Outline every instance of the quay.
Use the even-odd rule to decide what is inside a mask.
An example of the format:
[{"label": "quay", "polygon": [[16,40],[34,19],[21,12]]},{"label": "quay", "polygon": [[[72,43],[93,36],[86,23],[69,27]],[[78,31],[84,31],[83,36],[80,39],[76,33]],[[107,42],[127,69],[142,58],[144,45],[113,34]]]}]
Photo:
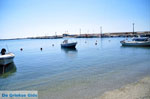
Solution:
[{"label": "quay", "polygon": [[6,39],[0,39],[1,40],[13,40],[28,39],[59,39],[64,37],[73,38],[100,38],[115,37],[136,37],[140,35],[140,36],[145,37],[150,37],[150,31],[139,31],[135,32],[134,33],[132,32],[114,32],[100,33],[92,33],[86,34],[88,33],[79,34],[63,33],[65,34],[54,36],[44,36],[30,37],[20,38]]}]

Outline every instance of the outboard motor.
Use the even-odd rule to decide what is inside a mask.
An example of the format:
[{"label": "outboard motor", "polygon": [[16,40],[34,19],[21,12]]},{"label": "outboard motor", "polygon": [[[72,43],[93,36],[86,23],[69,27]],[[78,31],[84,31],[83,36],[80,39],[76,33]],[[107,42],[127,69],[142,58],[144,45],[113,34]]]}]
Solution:
[{"label": "outboard motor", "polygon": [[4,48],[2,48],[1,53],[1,55],[5,55],[6,51],[6,49]]}]

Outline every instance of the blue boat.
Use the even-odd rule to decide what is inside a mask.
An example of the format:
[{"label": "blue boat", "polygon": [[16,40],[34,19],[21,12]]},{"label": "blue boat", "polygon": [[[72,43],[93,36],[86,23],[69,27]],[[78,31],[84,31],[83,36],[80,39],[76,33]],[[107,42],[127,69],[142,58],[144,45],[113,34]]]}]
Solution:
[{"label": "blue boat", "polygon": [[68,40],[64,40],[62,44],[61,43],[61,47],[66,48],[75,48],[77,44],[77,42],[73,42],[69,43]]}]

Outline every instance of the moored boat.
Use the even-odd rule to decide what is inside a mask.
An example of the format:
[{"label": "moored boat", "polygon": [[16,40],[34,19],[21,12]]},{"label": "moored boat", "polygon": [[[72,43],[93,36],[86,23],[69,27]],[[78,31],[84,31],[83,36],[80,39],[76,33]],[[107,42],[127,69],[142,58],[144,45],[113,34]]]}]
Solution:
[{"label": "moored boat", "polygon": [[6,49],[3,48],[1,51],[0,58],[0,65],[3,65],[4,66],[10,63],[12,63],[15,56],[13,53],[6,53]]},{"label": "moored boat", "polygon": [[119,42],[123,45],[121,46],[150,46],[150,38],[146,37],[136,37],[131,40],[133,41],[129,41],[125,40]]},{"label": "moored boat", "polygon": [[75,48],[77,44],[77,42],[71,42],[71,43],[67,41],[69,40],[64,40],[62,44],[61,43],[61,47],[68,48]]}]

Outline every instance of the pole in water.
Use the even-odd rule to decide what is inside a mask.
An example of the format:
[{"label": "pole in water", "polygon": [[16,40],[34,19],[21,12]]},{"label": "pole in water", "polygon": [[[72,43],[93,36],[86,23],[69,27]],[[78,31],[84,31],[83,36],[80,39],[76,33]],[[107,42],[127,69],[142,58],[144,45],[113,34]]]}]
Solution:
[{"label": "pole in water", "polygon": [[40,48],[41,52],[43,49],[44,48]]}]

